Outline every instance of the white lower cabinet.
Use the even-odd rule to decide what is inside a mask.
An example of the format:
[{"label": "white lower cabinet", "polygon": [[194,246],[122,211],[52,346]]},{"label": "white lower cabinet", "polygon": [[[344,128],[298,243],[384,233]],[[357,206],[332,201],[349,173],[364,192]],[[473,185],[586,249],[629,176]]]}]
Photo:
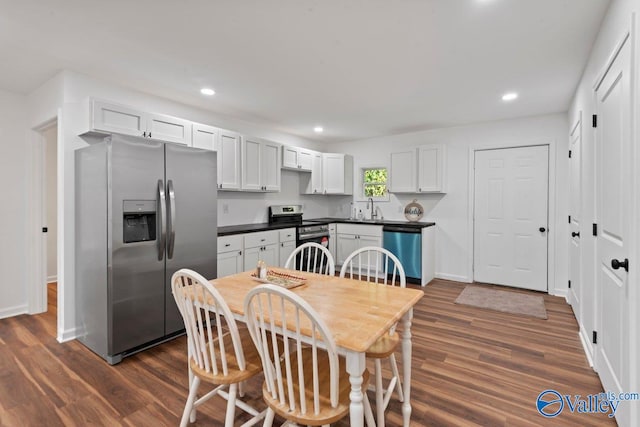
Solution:
[{"label": "white lower cabinet", "polygon": [[268,231],[244,234],[244,271],[249,270],[256,267],[259,260],[264,261],[268,267],[278,265],[279,259],[278,242],[279,234],[279,230],[270,230]]},{"label": "white lower cabinet", "polygon": [[243,246],[243,239],[242,235],[232,235],[230,236],[223,236],[218,238],[217,271],[217,277],[222,277],[242,272],[244,267]]},{"label": "white lower cabinet", "polygon": [[[342,265],[348,256],[354,251],[363,247],[370,246],[382,247],[382,226],[376,225],[352,224],[337,224],[336,230],[337,240],[336,250],[337,252],[336,265]],[[376,259],[370,259],[368,263],[373,267],[376,265]]]},{"label": "white lower cabinet", "polygon": [[296,248],[296,228],[288,228],[290,229],[279,230],[279,266],[284,268],[286,261],[290,255]]}]

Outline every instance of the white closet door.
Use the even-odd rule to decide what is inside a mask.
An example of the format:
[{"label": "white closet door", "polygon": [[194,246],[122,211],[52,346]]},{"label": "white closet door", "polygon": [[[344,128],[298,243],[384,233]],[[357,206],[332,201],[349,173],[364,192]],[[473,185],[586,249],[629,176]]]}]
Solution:
[{"label": "white closet door", "polygon": [[474,260],[474,279],[479,282],[492,283],[542,291],[547,291],[548,211],[548,146],[528,147],[475,151]]},{"label": "white closet door", "polygon": [[578,121],[571,134],[570,141],[570,152],[569,165],[570,183],[569,216],[570,220],[569,233],[568,239],[569,243],[569,274],[570,286],[568,296],[568,300],[572,307],[577,320],[581,325],[581,319],[583,319],[582,310],[581,246],[580,244],[582,233],[586,234],[588,230],[581,231],[582,175],[581,125],[581,121]]},{"label": "white closet door", "polygon": [[[596,367],[605,390],[617,393],[628,391],[633,384],[630,380],[632,364],[638,364],[637,360],[630,361],[629,332],[629,272],[618,263],[630,259],[631,222],[639,219],[633,216],[632,192],[631,117],[630,40],[626,40],[621,48],[596,91],[598,122],[596,132],[596,144],[599,150],[596,160],[596,168],[598,176],[597,201],[597,221],[599,228],[597,240],[597,269],[596,278],[598,291],[597,304],[598,322],[596,350]],[[622,402],[616,413],[616,419],[619,425],[631,425],[629,415],[632,402]],[[630,261],[629,269],[638,268]]]}]

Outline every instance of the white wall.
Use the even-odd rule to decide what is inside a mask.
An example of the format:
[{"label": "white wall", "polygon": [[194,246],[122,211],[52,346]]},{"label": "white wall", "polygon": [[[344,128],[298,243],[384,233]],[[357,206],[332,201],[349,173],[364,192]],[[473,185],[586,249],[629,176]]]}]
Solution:
[{"label": "white wall", "polygon": [[[598,329],[598,316],[597,309],[600,296],[595,282],[597,261],[596,240],[591,233],[591,224],[598,222],[596,211],[596,172],[597,144],[595,131],[591,126],[591,116],[596,113],[594,86],[623,36],[635,26],[635,33],[631,33],[632,53],[632,71],[634,90],[632,94],[634,100],[632,157],[635,167],[629,179],[634,189],[629,196],[633,199],[632,226],[628,256],[632,265],[637,265],[640,258],[640,226],[637,219],[640,211],[640,146],[638,139],[640,100],[640,58],[638,54],[639,38],[637,32],[640,27],[640,21],[637,15],[640,11],[640,0],[614,0],[609,9],[593,47],[590,57],[577,88],[568,116],[571,126],[583,115],[582,131],[583,188],[581,208],[581,221],[584,227],[581,231],[582,271],[581,278],[572,278],[572,280],[581,280],[582,304],[582,315],[578,314],[580,334],[590,359],[594,356],[595,348],[591,343],[591,332]],[[628,341],[629,347],[630,372],[622,380],[628,382],[622,385],[625,390],[637,390],[640,386],[640,374],[637,361],[640,354],[640,340],[638,332],[640,297],[638,268],[630,268],[629,274],[628,305],[626,309],[629,315],[629,336],[622,339]],[[640,405],[628,403],[631,409],[631,419],[629,425],[637,425],[640,421]]]},{"label": "white wall", "polygon": [[27,288],[26,284],[27,254],[27,224],[26,220],[27,202],[28,165],[27,160],[29,148],[26,142],[27,132],[26,97],[0,90],[0,180],[2,184],[2,209],[0,209],[0,271],[2,275],[0,282],[0,318],[6,317],[27,312]]},{"label": "white wall", "polygon": [[[59,174],[58,212],[61,217],[58,223],[59,242],[58,253],[60,258],[58,276],[59,287],[58,312],[58,340],[65,341],[75,337],[74,241],[74,150],[88,145],[87,140],[79,137],[78,133],[86,128],[87,115],[81,103],[89,97],[95,97],[130,106],[145,111],[166,114],[288,144],[318,149],[318,145],[297,137],[276,132],[264,127],[226,117],[218,116],[206,111],[121,87],[66,70],[62,74],[63,100],[58,124],[60,133],[58,162]],[[326,216],[329,208],[321,201],[299,195],[296,173],[283,173],[283,191],[277,194],[219,193],[219,217],[221,226],[249,222],[266,221],[266,205],[279,203],[303,203],[314,216]],[[50,83],[43,85],[44,103],[53,104],[57,98],[54,94],[59,94],[60,77],[56,76]],[[33,108],[34,121],[56,109],[51,105],[46,108]],[[225,204],[230,209],[228,214],[224,213]]]},{"label": "white wall", "polygon": [[45,224],[48,229],[47,234],[47,264],[46,269],[47,281],[57,281],[57,133],[58,131],[57,126],[52,126],[43,132],[45,156],[45,181],[44,185],[46,200],[46,220]]},{"label": "white wall", "polygon": [[[354,158],[354,170],[356,175],[363,166],[389,166],[389,154],[395,150],[432,143],[445,143],[447,148],[447,194],[391,195],[389,202],[376,202],[386,219],[405,220],[401,209],[415,198],[424,206],[425,214],[422,221],[436,221],[436,273],[438,277],[467,282],[473,280],[470,268],[472,260],[472,248],[470,244],[470,236],[473,230],[469,221],[469,185],[470,149],[476,147],[507,147],[526,144],[551,144],[550,155],[557,152],[556,182],[551,183],[550,196],[555,192],[556,212],[550,212],[553,217],[550,222],[550,254],[555,250],[555,275],[549,279],[549,292],[560,294],[566,293],[567,272],[566,220],[568,126],[565,114],[550,115],[524,118],[390,136],[329,145],[328,150],[352,154]],[[333,207],[332,215],[349,216],[348,201]],[[364,210],[365,203],[356,201],[356,205]],[[555,228],[552,222],[557,219]],[[554,266],[550,265],[551,272]]]}]

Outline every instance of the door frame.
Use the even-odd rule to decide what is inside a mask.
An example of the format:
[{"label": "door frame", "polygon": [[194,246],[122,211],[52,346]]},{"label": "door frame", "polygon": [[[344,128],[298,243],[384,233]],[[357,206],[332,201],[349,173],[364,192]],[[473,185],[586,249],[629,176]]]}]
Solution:
[{"label": "door frame", "polygon": [[[45,166],[46,144],[47,142],[42,133],[54,126],[58,127],[57,161],[59,165],[60,151],[60,140],[61,136],[58,117],[56,116],[30,129],[29,134],[29,181],[28,186],[30,206],[28,213],[28,235],[31,242],[29,259],[33,261],[32,267],[27,270],[28,315],[46,312],[48,304],[47,291],[47,274],[46,270],[47,254],[47,235],[40,230],[46,225],[47,220],[46,195],[45,185],[46,175]],[[60,209],[57,208],[57,224],[59,229],[60,221]],[[60,177],[58,170],[56,179],[58,190]],[[60,235],[57,240],[58,252],[60,249]],[[58,256],[57,269],[60,270],[60,261]]]},{"label": "door frame", "polygon": [[558,224],[556,212],[556,170],[557,144],[555,139],[539,138],[534,140],[515,142],[508,144],[485,144],[469,147],[468,158],[468,215],[467,222],[468,238],[467,247],[468,251],[467,268],[467,276],[470,282],[474,282],[474,248],[475,230],[474,226],[475,206],[475,152],[479,151],[540,146],[548,146],[549,162],[548,168],[549,180],[548,194],[547,255],[547,292],[551,295],[567,297],[567,288],[556,287],[556,254],[557,236],[562,235],[561,230],[555,230]]}]

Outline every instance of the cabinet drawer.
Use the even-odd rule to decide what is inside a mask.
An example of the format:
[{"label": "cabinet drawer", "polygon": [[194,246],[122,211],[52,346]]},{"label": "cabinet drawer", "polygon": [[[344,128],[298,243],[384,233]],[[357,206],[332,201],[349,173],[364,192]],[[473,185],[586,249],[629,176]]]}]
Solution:
[{"label": "cabinet drawer", "polygon": [[295,241],[296,239],[296,229],[294,228],[289,228],[291,229],[287,229],[279,230],[279,240],[281,243],[284,242]]},{"label": "cabinet drawer", "polygon": [[262,232],[245,234],[244,243],[245,249],[262,246],[274,244],[278,243],[278,230],[273,230],[269,231]]},{"label": "cabinet drawer", "polygon": [[243,235],[231,235],[227,236],[218,237],[217,241],[218,249],[218,253],[223,253],[233,251],[238,251],[242,249],[242,245]]}]

